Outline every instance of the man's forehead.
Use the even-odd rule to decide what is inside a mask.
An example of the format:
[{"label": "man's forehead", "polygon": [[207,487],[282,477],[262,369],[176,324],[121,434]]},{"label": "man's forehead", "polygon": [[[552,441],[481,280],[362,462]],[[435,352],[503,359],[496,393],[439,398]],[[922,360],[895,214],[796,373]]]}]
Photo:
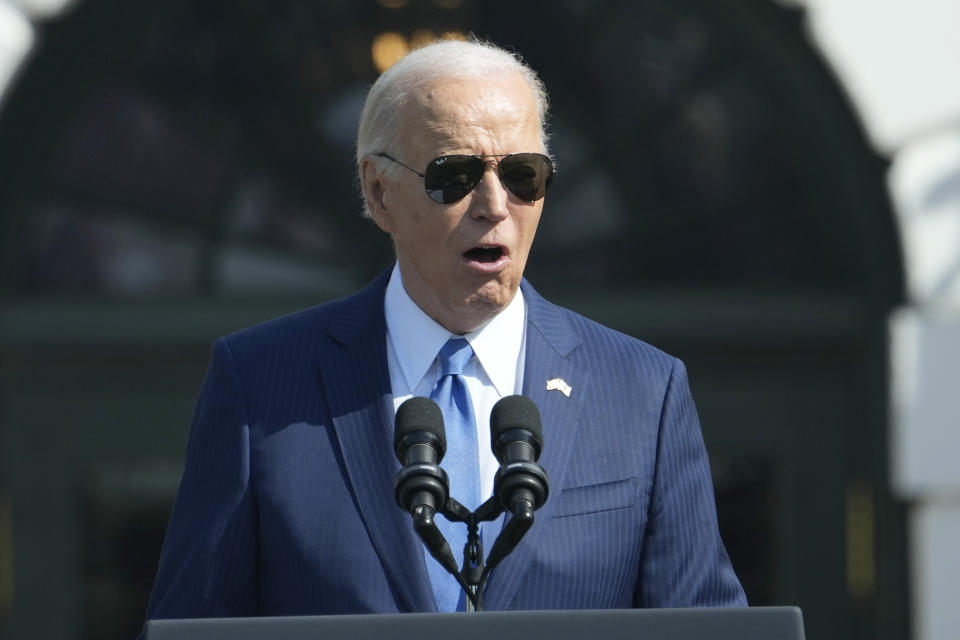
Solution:
[{"label": "man's forehead", "polygon": [[[420,148],[439,155],[460,152],[476,152],[484,150],[489,153],[501,152],[508,153],[526,150],[534,150],[529,145],[539,146],[539,128],[535,117],[525,117],[521,114],[512,114],[509,120],[500,121],[495,127],[468,119],[457,118],[435,119],[427,118],[412,122],[401,130],[400,141],[405,149]],[[502,149],[499,145],[508,145]]]},{"label": "man's forehead", "polygon": [[400,113],[401,137],[411,141],[427,135],[434,144],[448,144],[459,147],[475,138],[479,140],[493,136],[526,137],[533,134],[539,137],[539,124],[535,102],[530,88],[519,74],[471,80],[449,79],[434,82],[420,90],[412,93]]}]

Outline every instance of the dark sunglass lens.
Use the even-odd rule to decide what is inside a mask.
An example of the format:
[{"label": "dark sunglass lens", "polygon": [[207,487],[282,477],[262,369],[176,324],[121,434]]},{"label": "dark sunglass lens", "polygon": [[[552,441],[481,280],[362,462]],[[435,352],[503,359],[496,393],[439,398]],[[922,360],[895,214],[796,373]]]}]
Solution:
[{"label": "dark sunglass lens", "polygon": [[425,186],[428,196],[438,203],[447,204],[458,201],[467,195],[478,184],[482,177],[484,169],[484,164],[482,158],[471,156],[444,156],[435,159],[429,163],[425,171]]},{"label": "dark sunglass lens", "polygon": [[506,187],[520,199],[531,202],[538,200],[544,197],[553,177],[554,169],[552,162],[549,158],[541,154],[531,153],[509,155],[501,159],[499,165],[500,177]]}]

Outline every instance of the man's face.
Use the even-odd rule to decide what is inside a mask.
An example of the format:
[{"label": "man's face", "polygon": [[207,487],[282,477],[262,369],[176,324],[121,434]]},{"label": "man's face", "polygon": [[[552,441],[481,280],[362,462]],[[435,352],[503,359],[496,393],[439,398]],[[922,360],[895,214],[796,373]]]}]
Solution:
[{"label": "man's face", "polygon": [[[371,162],[364,169],[364,182],[370,200],[369,175],[375,175],[382,190],[375,190],[371,209],[377,225],[392,235],[404,286],[411,298],[431,317],[456,334],[476,329],[506,306],[516,294],[541,215],[543,199],[532,203],[520,200],[501,184],[492,158],[479,185],[461,200],[450,204],[440,204],[427,197],[423,179],[403,168],[389,177],[377,173]],[[436,157],[450,154],[493,155],[542,151],[536,108],[531,90],[521,75],[512,73],[485,79],[437,81],[422,91],[401,109],[397,159],[420,172]]]}]

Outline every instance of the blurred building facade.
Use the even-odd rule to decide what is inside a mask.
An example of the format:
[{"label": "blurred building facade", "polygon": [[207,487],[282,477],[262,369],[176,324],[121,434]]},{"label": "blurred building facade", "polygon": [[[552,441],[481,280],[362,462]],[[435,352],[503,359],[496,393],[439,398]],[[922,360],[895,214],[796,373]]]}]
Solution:
[{"label": "blurred building facade", "polygon": [[552,96],[552,150],[561,165],[527,272],[532,282],[552,299],[662,347],[687,361],[714,469],[722,533],[752,603],[803,606],[810,638],[939,638],[956,615],[942,581],[957,564],[957,528],[956,401],[960,251],[956,89],[934,91],[958,48],[945,34],[956,12],[945,3],[779,3],[751,0],[724,7],[697,0],[514,3],[453,0],[167,2],[0,0],[0,300],[0,632],[9,637],[97,638],[130,635],[139,629],[180,470],[190,416],[212,339],[251,323],[352,292],[391,262],[389,242],[359,216],[351,148],[365,89],[390,60],[418,42],[472,32],[518,50],[542,75]]},{"label": "blurred building facade", "polygon": [[891,484],[896,495],[909,505],[909,557],[913,612],[913,637],[924,640],[955,638],[960,632],[960,589],[955,578],[960,574],[960,470],[960,288],[960,85],[950,80],[960,58],[960,46],[954,25],[960,24],[960,5],[950,1],[892,2],[805,0],[812,37],[830,60],[857,107],[874,147],[891,159],[888,181],[903,250],[908,297],[890,317],[891,375]]}]

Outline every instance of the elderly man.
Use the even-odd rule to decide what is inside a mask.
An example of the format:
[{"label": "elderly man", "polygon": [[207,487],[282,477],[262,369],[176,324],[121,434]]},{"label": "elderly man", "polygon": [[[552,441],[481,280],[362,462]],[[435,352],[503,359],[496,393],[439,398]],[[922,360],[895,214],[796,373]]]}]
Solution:
[{"label": "elderly man", "polygon": [[[397,263],[359,293],[217,340],[196,410],[183,475],[147,616],[151,618],[453,610],[464,605],[456,584],[426,553],[394,498],[393,477],[400,467],[392,448],[394,412],[409,396],[430,396],[460,415],[446,414],[452,495],[472,508],[489,495],[497,464],[489,450],[489,410],[500,397],[520,393],[535,401],[543,417],[544,449],[540,462],[550,476],[550,495],[523,541],[493,572],[486,589],[487,610],[746,605],[718,533],[707,457],[682,363],[664,353],[543,300],[522,276],[554,171],[544,135],[546,95],[534,72],[512,55],[490,44],[444,41],[413,52],[380,77],[370,91],[360,124],[357,159],[366,212],[394,241]],[[498,531],[485,531],[486,546]],[[467,428],[450,434],[453,423]]]}]

